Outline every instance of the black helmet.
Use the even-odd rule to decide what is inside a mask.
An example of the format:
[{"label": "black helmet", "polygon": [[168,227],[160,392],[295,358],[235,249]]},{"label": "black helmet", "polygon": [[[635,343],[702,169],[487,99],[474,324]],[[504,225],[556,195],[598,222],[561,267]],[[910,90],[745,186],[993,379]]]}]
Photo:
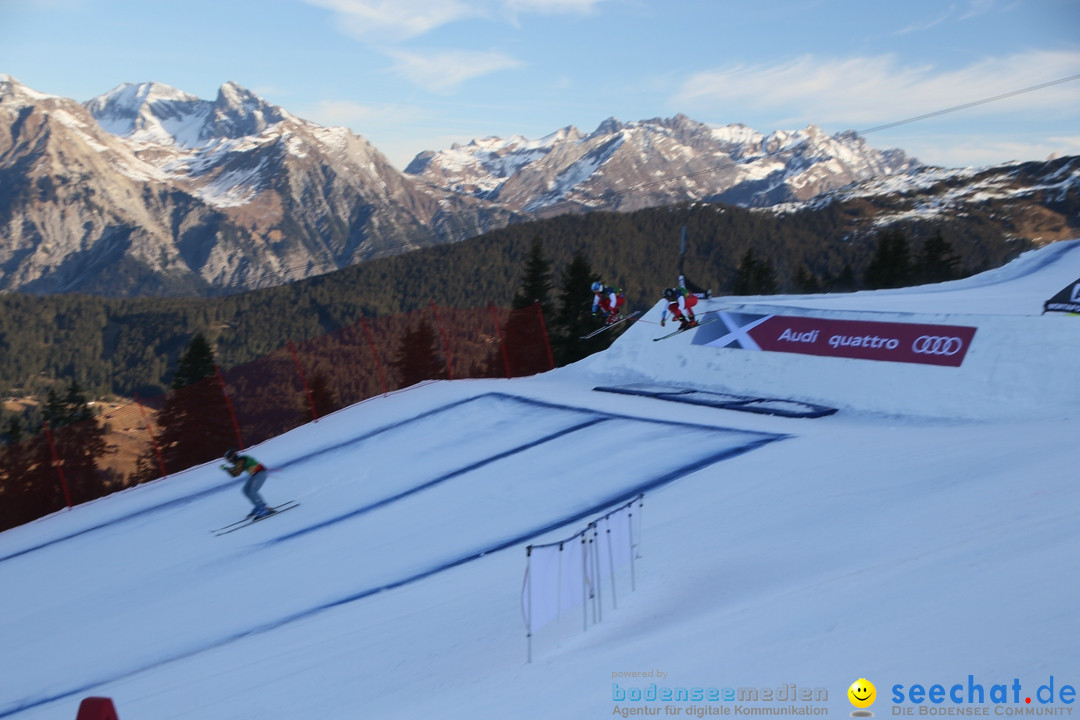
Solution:
[{"label": "black helmet", "polygon": [[673,288],[668,288],[663,291],[663,295],[666,299],[670,300],[674,300],[677,295],[677,291]]},{"label": "black helmet", "polygon": [[224,459],[229,462],[234,462],[238,455],[237,451],[234,449],[228,449],[224,455]]}]

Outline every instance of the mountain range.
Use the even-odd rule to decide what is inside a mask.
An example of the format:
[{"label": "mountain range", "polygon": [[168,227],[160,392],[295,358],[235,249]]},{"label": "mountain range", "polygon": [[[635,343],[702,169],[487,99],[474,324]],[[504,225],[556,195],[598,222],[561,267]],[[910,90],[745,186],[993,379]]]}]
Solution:
[{"label": "mountain range", "polygon": [[77,292],[110,296],[209,294],[271,286],[426,246],[455,242],[512,224],[567,213],[622,211],[684,203],[724,203],[788,213],[823,201],[859,204],[871,223],[927,211],[953,212],[967,204],[985,204],[988,187],[1008,209],[1018,236],[1060,240],[1076,223],[1075,200],[1080,182],[1077,158],[973,170],[930,169],[899,150],[877,151],[852,131],[829,135],[816,127],[763,134],[740,124],[713,128],[681,115],[623,123],[611,117],[589,134],[567,126],[539,140],[488,138],[420,154],[401,172],[365,139],[344,128],[327,128],[302,119],[232,82],[223,84],[212,102],[158,83],[125,84],[85,103],[38,92],[0,74],[0,290],[45,294]]}]

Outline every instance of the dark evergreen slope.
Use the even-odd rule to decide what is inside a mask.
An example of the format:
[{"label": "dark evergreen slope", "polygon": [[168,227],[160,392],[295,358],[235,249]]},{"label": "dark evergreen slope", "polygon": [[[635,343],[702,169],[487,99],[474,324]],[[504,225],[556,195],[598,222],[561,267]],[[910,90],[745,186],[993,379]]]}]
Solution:
[{"label": "dark evergreen slope", "polygon": [[[286,343],[314,337],[367,317],[400,314],[432,302],[447,307],[509,306],[517,293],[534,241],[539,240],[557,288],[578,252],[605,282],[625,288],[630,310],[650,308],[677,277],[681,227],[688,229],[687,276],[720,296],[742,286],[738,267],[749,255],[782,293],[859,287],[874,257],[879,233],[858,231],[860,213],[850,205],[833,204],[817,210],[781,216],[727,206],[705,205],[647,209],[631,213],[600,212],[516,225],[463,242],[366,262],[334,273],[270,289],[216,298],[116,299],[71,295],[37,296],[0,294],[0,391],[9,394],[41,393],[54,383],[76,381],[92,393],[153,394],[169,387],[179,356],[198,332],[215,344],[220,362],[226,367],[276,350]],[[918,258],[926,238],[944,241],[959,260],[949,259],[960,274],[969,274],[1003,264],[1031,246],[1029,242],[1008,240],[1000,226],[972,214],[951,220],[893,225],[889,229],[907,240],[910,258]],[[591,301],[587,285],[581,288],[581,302]]]}]

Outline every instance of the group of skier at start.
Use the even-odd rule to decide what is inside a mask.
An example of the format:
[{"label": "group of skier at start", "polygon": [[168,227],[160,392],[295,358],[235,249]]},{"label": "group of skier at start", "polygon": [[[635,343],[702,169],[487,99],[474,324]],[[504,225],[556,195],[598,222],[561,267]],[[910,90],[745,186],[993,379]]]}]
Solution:
[{"label": "group of skier at start", "polygon": [[[667,306],[662,311],[660,325],[664,327],[669,313],[674,321],[680,323],[680,329],[684,330],[694,327],[698,324],[693,310],[699,299],[706,299],[710,297],[711,291],[700,288],[687,280],[684,275],[679,275],[679,283],[677,287],[666,288],[662,293]],[[625,295],[620,288],[597,281],[590,286],[593,293],[592,314],[600,318],[607,324],[612,324],[624,318],[621,311],[625,303]]]}]

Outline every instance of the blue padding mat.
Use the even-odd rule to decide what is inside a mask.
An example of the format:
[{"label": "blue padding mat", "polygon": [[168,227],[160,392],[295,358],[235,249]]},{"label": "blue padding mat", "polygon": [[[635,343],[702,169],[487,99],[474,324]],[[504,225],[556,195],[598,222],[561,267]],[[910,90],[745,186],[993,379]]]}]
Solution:
[{"label": "blue padding mat", "polygon": [[811,403],[781,399],[744,396],[662,385],[638,384],[595,388],[596,391],[639,396],[733,410],[795,418],[818,418],[836,413],[837,409]]}]

